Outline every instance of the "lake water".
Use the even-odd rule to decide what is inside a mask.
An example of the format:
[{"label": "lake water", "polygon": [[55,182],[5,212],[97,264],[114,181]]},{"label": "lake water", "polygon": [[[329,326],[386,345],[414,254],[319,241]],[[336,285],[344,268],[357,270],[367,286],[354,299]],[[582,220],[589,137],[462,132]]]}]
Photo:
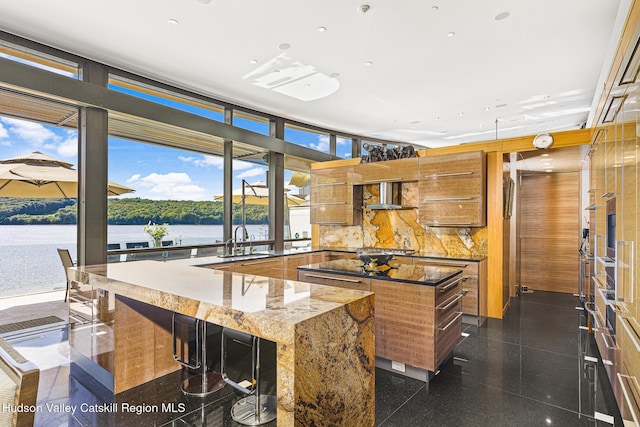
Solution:
[{"label": "lake water", "polygon": [[[76,245],[77,225],[0,225],[0,297],[11,296],[65,289],[66,285],[65,273],[55,248],[67,248],[74,260],[77,256]],[[193,245],[214,243],[223,240],[223,229],[221,225],[171,225],[168,234],[163,240],[173,240],[175,245]],[[140,225],[109,225],[108,230],[108,243],[120,243],[123,249],[126,242],[151,241]],[[268,225],[247,225],[248,234],[255,236],[255,240],[267,239]]]}]

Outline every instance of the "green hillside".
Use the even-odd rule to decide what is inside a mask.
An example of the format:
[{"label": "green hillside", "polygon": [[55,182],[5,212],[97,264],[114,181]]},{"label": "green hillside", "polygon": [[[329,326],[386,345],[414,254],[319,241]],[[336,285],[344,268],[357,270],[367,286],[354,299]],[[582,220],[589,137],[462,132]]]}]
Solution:
[{"label": "green hillside", "polygon": [[[108,223],[116,225],[141,225],[150,222],[176,224],[198,224],[215,225],[222,224],[223,208],[222,203],[210,201],[194,201],[154,200],[135,198],[111,198],[108,202]],[[0,224],[76,224],[76,199],[29,199],[0,197]],[[268,206],[246,205],[246,224],[263,224],[268,223]],[[241,223],[241,210],[239,205],[234,205],[233,218],[234,223]]]}]

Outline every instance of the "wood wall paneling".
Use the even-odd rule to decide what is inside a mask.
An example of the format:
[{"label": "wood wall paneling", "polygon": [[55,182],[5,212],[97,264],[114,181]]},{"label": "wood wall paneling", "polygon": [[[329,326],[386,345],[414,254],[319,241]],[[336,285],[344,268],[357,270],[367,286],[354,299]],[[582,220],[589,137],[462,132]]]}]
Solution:
[{"label": "wood wall paneling", "polygon": [[520,240],[521,284],[532,289],[557,292],[576,293],[578,289],[579,265],[578,250],[580,243],[580,172],[569,173],[555,173],[523,175],[521,182]]}]

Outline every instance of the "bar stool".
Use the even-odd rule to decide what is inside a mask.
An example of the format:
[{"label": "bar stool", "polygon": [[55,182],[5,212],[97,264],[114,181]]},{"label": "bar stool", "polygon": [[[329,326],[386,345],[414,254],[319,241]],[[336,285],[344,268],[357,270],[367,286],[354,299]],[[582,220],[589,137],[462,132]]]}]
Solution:
[{"label": "bar stool", "polygon": [[[173,353],[174,359],[183,366],[193,370],[201,368],[201,373],[188,377],[181,385],[182,393],[199,397],[203,397],[221,389],[227,384],[220,373],[207,371],[207,322],[199,319],[177,313],[173,313],[172,327],[173,341]],[[184,345],[185,340],[182,341],[180,348],[180,354],[178,354],[178,337],[177,330],[180,325],[194,331],[195,339],[195,347],[196,349],[193,364],[189,354],[189,336],[186,341],[188,345]]]},{"label": "bar stool", "polygon": [[[234,421],[243,425],[259,425],[267,423],[275,419],[277,411],[277,401],[276,396],[260,394],[260,338],[241,332],[231,329],[223,328],[222,332],[221,359],[221,371],[222,377],[226,383],[247,396],[237,401],[233,406],[231,410],[231,415]],[[238,383],[228,378],[225,371],[226,363],[226,339],[231,339],[240,344],[251,347],[252,361],[252,383],[247,385],[248,381]]]}]

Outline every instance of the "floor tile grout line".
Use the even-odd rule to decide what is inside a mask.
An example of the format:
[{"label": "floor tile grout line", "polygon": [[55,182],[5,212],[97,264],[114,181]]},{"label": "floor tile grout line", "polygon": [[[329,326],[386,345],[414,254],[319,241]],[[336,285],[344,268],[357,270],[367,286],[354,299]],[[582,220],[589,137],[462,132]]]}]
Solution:
[{"label": "floor tile grout line", "polygon": [[399,406],[380,423],[375,425],[379,426],[378,427],[382,426],[394,415],[402,408],[415,396],[420,392],[427,387],[427,386],[426,382],[425,385],[423,385],[410,396]]}]

